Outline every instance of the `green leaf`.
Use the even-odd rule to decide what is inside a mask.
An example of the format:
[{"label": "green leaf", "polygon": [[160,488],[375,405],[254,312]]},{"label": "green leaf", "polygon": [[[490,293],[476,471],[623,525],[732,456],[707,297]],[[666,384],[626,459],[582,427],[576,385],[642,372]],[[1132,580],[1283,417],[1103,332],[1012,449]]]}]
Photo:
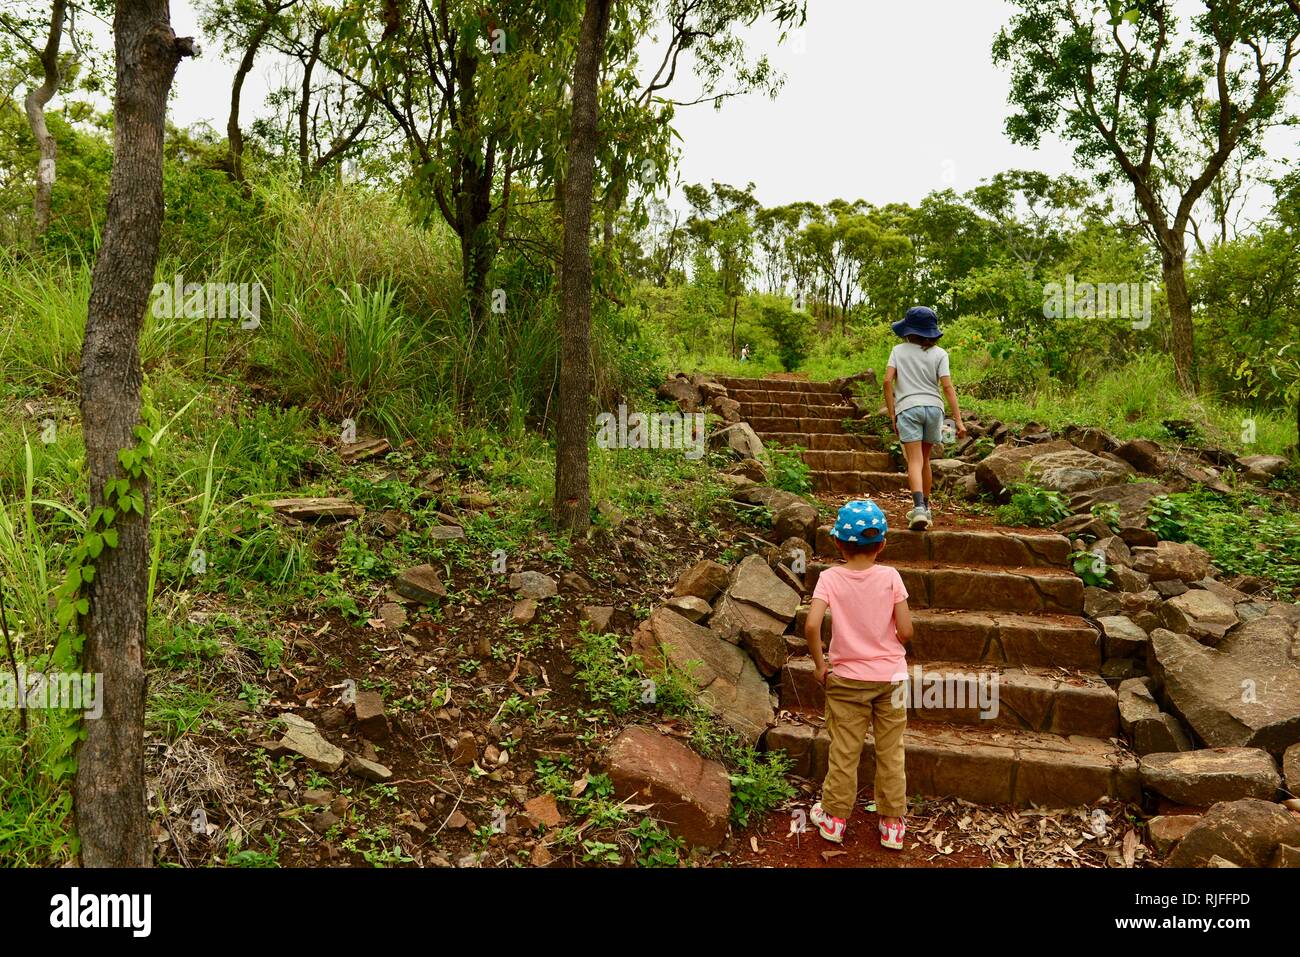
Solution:
[{"label": "green leaf", "polygon": [[115,529],[108,529],[103,532],[103,541],[111,548],[116,548],[118,545],[118,531]]}]

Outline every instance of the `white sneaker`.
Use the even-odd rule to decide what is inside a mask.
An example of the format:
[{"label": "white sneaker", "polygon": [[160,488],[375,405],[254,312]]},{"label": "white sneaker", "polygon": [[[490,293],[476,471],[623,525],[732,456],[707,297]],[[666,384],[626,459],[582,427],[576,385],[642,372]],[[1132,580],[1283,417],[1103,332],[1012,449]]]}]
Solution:
[{"label": "white sneaker", "polygon": [[905,516],[909,529],[915,531],[926,531],[932,522],[932,515],[930,509],[925,506],[918,506],[909,511]]}]

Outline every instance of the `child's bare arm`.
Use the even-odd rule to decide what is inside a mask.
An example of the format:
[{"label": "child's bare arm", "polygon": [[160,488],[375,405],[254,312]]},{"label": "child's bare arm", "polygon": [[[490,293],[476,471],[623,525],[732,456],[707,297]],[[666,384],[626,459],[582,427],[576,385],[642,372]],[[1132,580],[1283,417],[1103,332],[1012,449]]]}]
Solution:
[{"label": "child's bare arm", "polygon": [[943,376],[940,381],[948,403],[959,437],[966,437],[967,431],[963,422],[957,396],[950,376]]},{"label": "child's bare arm", "polygon": [[894,614],[897,636],[903,644],[909,644],[914,634],[913,624],[906,598],[905,599],[894,604]]},{"label": "child's bare arm", "polygon": [[817,678],[824,682],[827,669],[821,643],[821,629],[827,605],[826,600],[814,598],[811,602],[805,624],[804,636],[816,669]]},{"label": "child's bare arm", "polygon": [[884,400],[888,416],[892,427],[894,425],[895,419],[895,406],[893,384],[896,377],[896,369],[892,366],[887,366],[883,387]]}]

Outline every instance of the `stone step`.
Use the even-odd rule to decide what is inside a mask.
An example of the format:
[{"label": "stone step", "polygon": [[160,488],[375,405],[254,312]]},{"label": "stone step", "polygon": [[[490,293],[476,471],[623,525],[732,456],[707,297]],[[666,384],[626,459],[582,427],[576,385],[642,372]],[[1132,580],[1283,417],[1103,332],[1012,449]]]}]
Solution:
[{"label": "stone step", "polygon": [[988,566],[964,568],[929,562],[906,562],[889,560],[888,564],[897,568],[909,593],[909,607],[914,608],[943,608],[959,610],[979,610],[1037,614],[1045,612],[1080,616],[1083,611],[1083,582],[1069,570],[1036,566]]},{"label": "stone step", "polygon": [[797,404],[776,401],[772,402],[740,402],[739,414],[748,422],[756,418],[791,418],[840,419],[853,416],[854,411],[851,406],[836,404]]},{"label": "stone step", "polygon": [[809,476],[814,491],[853,495],[905,490],[909,487],[906,472],[868,471],[831,471],[811,470]]},{"label": "stone step", "polygon": [[839,395],[838,391],[829,382],[813,382],[805,380],[760,378],[720,377],[716,381],[727,389],[729,394],[738,391],[762,391],[815,393],[831,395]]},{"label": "stone step", "polygon": [[[1058,668],[1098,675],[1103,661],[1103,647],[1096,628],[1083,618],[1066,615],[1033,615],[941,609],[911,609],[914,633],[911,643],[912,654],[919,660],[1004,665],[1023,668]],[[807,607],[803,605],[798,611],[791,645],[802,648]],[[823,619],[822,636],[823,646],[828,648],[831,640],[830,611]]]},{"label": "stone step", "polygon": [[[932,721],[1104,738],[1120,734],[1117,694],[1099,677],[1074,676],[1062,677],[1045,669],[1003,668],[959,662],[919,662],[907,665],[909,720]],[[824,688],[815,678],[812,658],[790,658],[780,671],[781,708],[790,711],[821,713],[824,707]]]},{"label": "stone step", "polygon": [[866,472],[881,471],[890,471],[896,466],[892,454],[881,451],[804,451],[801,456],[804,463],[813,471],[862,471]]},{"label": "stone step", "polygon": [[735,400],[743,406],[747,403],[775,402],[788,406],[843,406],[852,408],[849,402],[839,393],[794,393],[794,391],[776,391],[769,389],[737,389],[728,391],[727,397]]},{"label": "stone step", "polygon": [[[887,562],[904,561],[973,565],[1066,567],[1072,547],[1067,537],[1054,533],[1039,534],[1016,530],[986,529],[937,529],[925,532],[915,532],[903,527],[891,529],[888,536]],[[826,557],[839,558],[828,535],[818,534],[817,553]]]},{"label": "stone step", "polygon": [[[1140,780],[1137,761],[1126,749],[1109,741],[1077,735],[1065,736],[1005,729],[947,725],[936,722],[915,722],[905,731],[907,794],[946,799],[954,796],[978,804],[1071,808],[1093,803],[1103,797],[1125,801],[1140,801]],[[825,776],[830,739],[826,730],[804,723],[784,722],[768,730],[764,738],[768,750],[783,750],[793,759],[795,774],[818,781]],[[859,787],[871,787],[874,771],[874,742],[868,734],[859,770]]]},{"label": "stone step", "polygon": [[762,433],[774,432],[822,434],[844,434],[845,430],[842,420],[838,418],[798,417],[757,416],[746,419],[755,432]]},{"label": "stone step", "polygon": [[772,444],[790,448],[796,447],[811,451],[877,451],[883,449],[883,442],[880,436],[844,433],[840,434],[814,434],[798,432],[780,432],[760,431],[756,429],[756,433],[765,444]]}]

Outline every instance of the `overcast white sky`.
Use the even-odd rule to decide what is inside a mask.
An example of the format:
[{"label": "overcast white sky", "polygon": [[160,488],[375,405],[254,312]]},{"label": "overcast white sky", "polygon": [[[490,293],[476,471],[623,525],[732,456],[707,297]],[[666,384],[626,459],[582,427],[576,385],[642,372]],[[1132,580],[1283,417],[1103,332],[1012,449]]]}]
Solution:
[{"label": "overcast white sky", "polygon": [[[1029,168],[1055,173],[1074,169],[1069,147],[1053,138],[1036,151],[1011,144],[1003,133],[1009,76],[991,63],[990,46],[997,31],[1012,13],[1005,0],[811,0],[808,22],[802,33],[778,47],[775,31],[764,23],[750,33],[754,53],[766,52],[787,80],[776,100],[758,96],[730,99],[719,113],[707,104],[679,110],[676,125],[682,139],[681,180],[687,182],[756,183],[759,201],[770,206],[802,199],[822,202],[836,198],[915,202],[931,191],[949,186],[961,192],[1002,169]],[[205,120],[223,131],[234,64],[221,58],[215,40],[201,37],[193,0],[172,0],[172,21],[178,35],[199,35],[206,51],[202,59],[181,64],[172,105],[172,120],[184,124]],[[257,65],[244,90],[245,125],[261,108],[266,89],[277,81],[281,68],[267,57]],[[1270,142],[1287,155],[1294,155],[1294,135],[1283,135]],[[1179,6],[1197,8],[1200,4],[1185,0]],[[690,93],[689,82],[677,95]]]}]

